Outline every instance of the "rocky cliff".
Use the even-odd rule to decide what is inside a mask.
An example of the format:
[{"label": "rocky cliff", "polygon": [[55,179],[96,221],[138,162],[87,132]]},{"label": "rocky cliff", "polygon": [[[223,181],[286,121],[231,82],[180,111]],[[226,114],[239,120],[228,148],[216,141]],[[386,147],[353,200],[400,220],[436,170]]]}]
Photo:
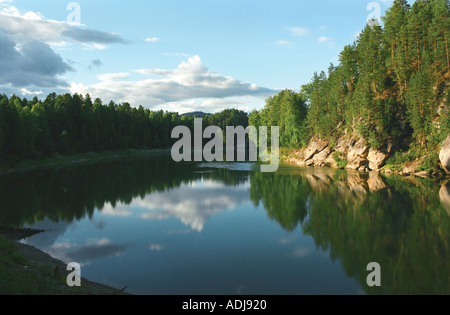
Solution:
[{"label": "rocky cliff", "polygon": [[[429,175],[429,171],[424,171],[419,160],[410,161],[401,165],[400,170],[383,169],[387,160],[394,152],[392,143],[387,143],[377,149],[371,148],[364,139],[354,135],[348,135],[339,139],[335,143],[316,137],[312,138],[307,147],[296,151],[288,156],[286,160],[287,163],[302,166],[329,167],[334,168],[343,168],[360,171],[382,171],[387,173],[394,172],[404,174],[413,174],[421,176]],[[440,159],[443,170],[450,174],[450,135],[442,145],[440,153]]]}]

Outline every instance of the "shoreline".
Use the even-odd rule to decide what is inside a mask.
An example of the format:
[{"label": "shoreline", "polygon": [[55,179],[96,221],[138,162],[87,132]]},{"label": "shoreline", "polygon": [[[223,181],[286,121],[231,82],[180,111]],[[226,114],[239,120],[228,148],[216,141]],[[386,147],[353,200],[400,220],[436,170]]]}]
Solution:
[{"label": "shoreline", "polygon": [[64,167],[83,164],[86,163],[106,161],[111,160],[124,158],[141,157],[149,156],[153,154],[168,152],[170,152],[170,149],[127,149],[129,150],[117,151],[112,151],[94,152],[82,154],[63,156],[58,156],[50,158],[23,161],[19,162],[17,166],[9,167],[0,167],[0,176],[16,173],[58,167]]},{"label": "shoreline", "polygon": [[81,287],[69,287],[66,283],[66,279],[70,272],[66,270],[67,265],[63,262],[32,246],[21,243],[20,240],[35,234],[46,231],[27,229],[13,228],[0,226],[0,253],[2,254],[0,258],[0,272],[4,275],[0,281],[0,294],[9,295],[120,295],[131,295],[125,292],[126,288],[118,289],[99,283],[93,282],[85,278],[81,277]]},{"label": "shoreline", "polygon": [[308,165],[300,155],[305,148],[301,149],[294,149],[284,148],[280,153],[280,163],[293,166],[308,168],[328,169],[339,170],[349,170],[359,172],[363,174],[373,172],[378,174],[382,174],[387,176],[394,175],[406,177],[411,176],[425,178],[446,179],[450,179],[450,174],[445,172],[443,169],[441,172],[423,171],[417,171],[409,167],[405,164],[399,165],[395,165],[401,167],[401,171],[390,169],[392,168],[383,168],[375,170],[368,169],[362,170],[355,169],[346,167],[333,166],[333,164],[326,165],[326,164],[320,166],[316,165]]}]

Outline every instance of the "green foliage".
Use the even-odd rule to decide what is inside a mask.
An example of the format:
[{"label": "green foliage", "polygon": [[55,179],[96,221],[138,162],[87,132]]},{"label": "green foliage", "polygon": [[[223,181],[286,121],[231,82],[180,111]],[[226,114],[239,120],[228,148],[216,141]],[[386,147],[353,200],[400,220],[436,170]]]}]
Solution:
[{"label": "green foliage", "polygon": [[[151,111],[142,107],[132,108],[129,103],[117,104],[111,101],[108,105],[104,105],[100,99],[96,99],[93,104],[89,94],[84,97],[78,94],[72,95],[68,94],[60,95],[53,93],[41,102],[36,97],[32,100],[21,99],[14,95],[10,99],[5,95],[0,95],[0,164],[15,164],[21,160],[38,159],[54,156],[58,154],[74,154],[107,150],[167,148],[173,145],[175,139],[171,139],[171,131],[176,126],[185,125],[193,132],[194,116],[181,116],[177,113],[158,111]],[[226,126],[248,126],[248,113],[234,109],[203,117],[203,126],[217,125],[224,130]]]},{"label": "green foliage", "polygon": [[342,157],[341,153],[340,153],[336,151],[336,152],[333,153],[333,158],[334,160],[337,164],[338,168],[342,168],[342,169],[346,167],[348,163],[348,160]]},{"label": "green foliage", "polygon": [[25,259],[17,252],[17,246],[13,242],[1,239],[0,240],[0,264],[7,266],[12,266],[16,263],[24,263]]},{"label": "green foliage", "polygon": [[310,83],[302,88],[309,106],[304,133],[308,139],[314,136],[329,139],[339,137],[345,129],[360,134],[372,148],[379,148],[388,140],[393,140],[400,146],[408,146],[407,141],[426,149],[438,145],[449,133],[448,103],[450,68],[448,44],[450,40],[449,4],[447,0],[416,1],[412,7],[404,0],[396,0],[384,18],[384,26],[366,26],[354,44],[345,46],[339,57],[340,64],[336,66],[331,65],[327,72],[315,73]]},{"label": "green foliage", "polygon": [[264,109],[259,112],[254,110],[249,117],[249,124],[256,127],[263,126],[269,127],[269,133],[270,131],[270,127],[277,126],[280,128],[280,146],[285,147],[298,147],[306,143],[307,136],[304,133],[304,128],[303,123],[306,119],[307,111],[306,100],[304,95],[290,90],[284,90],[279,93],[267,99]]}]

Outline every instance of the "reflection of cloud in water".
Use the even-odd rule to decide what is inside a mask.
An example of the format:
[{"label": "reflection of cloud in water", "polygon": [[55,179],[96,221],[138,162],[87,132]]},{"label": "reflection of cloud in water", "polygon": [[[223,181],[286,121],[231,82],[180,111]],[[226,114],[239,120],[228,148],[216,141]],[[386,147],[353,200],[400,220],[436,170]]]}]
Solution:
[{"label": "reflection of cloud in water", "polygon": [[309,248],[305,247],[297,247],[292,251],[292,255],[298,258],[301,258],[309,256],[312,252]]},{"label": "reflection of cloud in water", "polygon": [[161,251],[163,248],[163,246],[159,244],[151,244],[149,247],[150,250],[153,251]]},{"label": "reflection of cloud in water", "polygon": [[81,245],[77,244],[71,244],[66,242],[56,243],[44,250],[52,256],[66,263],[73,262],[81,262],[86,263],[92,260],[106,257],[119,256],[124,254],[129,245],[112,244],[109,239],[104,238],[102,239],[90,239],[86,241],[86,243]]},{"label": "reflection of cloud in water", "polygon": [[127,206],[123,205],[122,204],[115,207],[113,207],[111,203],[105,203],[105,204],[101,211],[102,214],[110,216],[125,217],[131,216],[133,214],[132,213],[128,208]]},{"label": "reflection of cloud in water", "polygon": [[297,237],[293,236],[295,237],[285,238],[281,238],[279,241],[280,244],[282,245],[286,245],[291,244],[296,242],[297,238]]},{"label": "reflection of cloud in water", "polygon": [[142,200],[136,200],[132,202],[131,206],[137,206],[150,210],[139,217],[146,219],[164,219],[172,217],[178,218],[186,225],[199,232],[203,230],[204,225],[208,218],[225,210],[231,210],[248,200],[248,191],[240,189],[235,189],[222,186],[222,187],[213,186],[212,188],[206,187],[192,187],[182,186],[169,192],[155,193]]},{"label": "reflection of cloud in water", "polygon": [[23,243],[39,248],[48,248],[54,244],[58,238],[66,232],[66,230],[73,224],[64,221],[58,222],[54,222],[46,218],[41,222],[36,223],[29,226],[24,226],[40,230],[44,230],[45,232],[37,234],[33,236],[22,241]]}]

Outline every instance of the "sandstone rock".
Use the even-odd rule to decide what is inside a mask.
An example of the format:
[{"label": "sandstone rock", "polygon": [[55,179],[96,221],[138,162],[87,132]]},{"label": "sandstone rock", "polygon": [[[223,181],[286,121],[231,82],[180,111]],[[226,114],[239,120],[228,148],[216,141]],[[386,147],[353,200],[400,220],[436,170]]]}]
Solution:
[{"label": "sandstone rock", "polygon": [[346,156],[349,150],[349,149],[353,144],[351,140],[339,139],[335,147],[335,151],[336,151]]},{"label": "sandstone rock", "polygon": [[328,141],[322,140],[315,138],[316,139],[313,138],[307,148],[304,154],[304,159],[307,160],[311,159],[313,156],[321,152],[327,147],[328,147],[329,143]]},{"label": "sandstone rock", "polygon": [[317,154],[313,156],[314,165],[317,166],[322,166],[325,164],[325,160],[330,156],[331,150],[328,146],[324,150]]},{"label": "sandstone rock", "polygon": [[368,161],[366,158],[360,157],[358,157],[355,159],[347,165],[347,167],[348,169],[357,170],[361,168],[361,167],[368,166]]},{"label": "sandstone rock", "polygon": [[305,163],[306,166],[310,166],[314,165],[314,160],[312,159],[308,159],[310,160],[306,160]]},{"label": "sandstone rock", "polygon": [[369,149],[369,153],[367,158],[369,162],[369,168],[372,170],[379,170],[387,159],[388,157],[388,153],[381,152],[380,150],[373,149]]},{"label": "sandstone rock", "polygon": [[325,159],[324,164],[325,166],[333,168],[337,168],[337,163],[334,159],[332,154],[331,154]]},{"label": "sandstone rock", "polygon": [[349,163],[351,163],[356,160],[362,158],[366,159],[368,155],[369,151],[369,147],[366,145],[365,140],[362,138],[356,142],[350,149],[347,156]]},{"label": "sandstone rock", "polygon": [[441,162],[442,166],[447,173],[450,173],[450,134],[444,142],[443,142],[439,157]]}]

